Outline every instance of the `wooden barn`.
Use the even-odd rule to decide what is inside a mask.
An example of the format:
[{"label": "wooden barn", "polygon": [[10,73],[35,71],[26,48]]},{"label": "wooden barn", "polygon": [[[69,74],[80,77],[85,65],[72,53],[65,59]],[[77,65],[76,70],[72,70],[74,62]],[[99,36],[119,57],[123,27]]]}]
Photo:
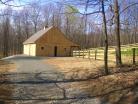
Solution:
[{"label": "wooden barn", "polygon": [[78,45],[67,39],[63,33],[57,28],[53,26],[47,28],[45,28],[39,31],[33,35],[23,43],[24,46],[23,53],[30,56],[56,56],[54,57],[59,56],[71,56],[72,51],[79,48],[79,45]]}]

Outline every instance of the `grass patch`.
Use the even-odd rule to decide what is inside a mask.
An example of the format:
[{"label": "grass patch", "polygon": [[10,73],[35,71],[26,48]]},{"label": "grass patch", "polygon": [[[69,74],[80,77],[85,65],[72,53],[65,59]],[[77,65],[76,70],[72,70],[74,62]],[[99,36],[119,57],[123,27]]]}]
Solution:
[{"label": "grass patch", "polygon": [[[132,49],[128,49],[126,50],[122,50],[121,53],[122,55],[129,56],[133,56],[133,52]],[[138,55],[138,48],[135,48],[135,54]]]},{"label": "grass patch", "polygon": [[[125,49],[125,48],[121,50],[121,55],[126,56],[133,56],[133,53],[132,48],[128,49]],[[138,56],[138,48],[135,48],[135,55]],[[115,51],[113,52],[109,53],[115,55]]]}]

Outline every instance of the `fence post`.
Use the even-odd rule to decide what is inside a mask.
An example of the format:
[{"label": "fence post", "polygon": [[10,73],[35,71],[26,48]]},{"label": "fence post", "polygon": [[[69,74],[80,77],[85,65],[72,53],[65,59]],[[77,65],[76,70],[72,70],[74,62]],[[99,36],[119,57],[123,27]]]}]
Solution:
[{"label": "fence post", "polygon": [[84,57],[84,49],[83,51],[83,59]]},{"label": "fence post", "polygon": [[135,48],[132,48],[133,58],[133,64],[134,66],[136,61],[135,60]]},{"label": "fence post", "polygon": [[78,51],[79,57],[80,59],[80,50]]},{"label": "fence post", "polygon": [[90,58],[90,50],[87,52],[89,52],[88,55],[89,60]]},{"label": "fence post", "polygon": [[116,65],[117,67],[119,64],[118,60],[117,57],[118,59],[117,54],[117,48],[115,48],[115,53]]},{"label": "fence post", "polygon": [[97,58],[97,48],[95,51],[95,61]]},{"label": "fence post", "polygon": [[73,57],[76,57],[76,54],[74,50],[72,54],[73,54]]}]

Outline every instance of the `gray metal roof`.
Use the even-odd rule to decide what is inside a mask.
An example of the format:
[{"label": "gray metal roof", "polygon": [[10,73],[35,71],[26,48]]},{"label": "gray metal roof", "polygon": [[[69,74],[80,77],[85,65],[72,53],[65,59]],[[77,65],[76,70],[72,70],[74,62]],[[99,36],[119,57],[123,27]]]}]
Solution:
[{"label": "gray metal roof", "polygon": [[47,32],[52,28],[54,27],[52,26],[50,27],[49,27],[45,29],[43,29],[37,32],[29,38],[24,42],[22,43],[24,44],[35,43],[36,39],[37,40]]}]

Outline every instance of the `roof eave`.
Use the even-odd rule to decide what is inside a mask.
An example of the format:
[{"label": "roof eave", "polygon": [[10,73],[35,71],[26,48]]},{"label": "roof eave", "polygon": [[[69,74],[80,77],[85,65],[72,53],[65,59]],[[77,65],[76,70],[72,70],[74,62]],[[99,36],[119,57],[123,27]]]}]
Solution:
[{"label": "roof eave", "polygon": [[23,45],[30,44],[35,44],[35,42],[24,42]]}]

